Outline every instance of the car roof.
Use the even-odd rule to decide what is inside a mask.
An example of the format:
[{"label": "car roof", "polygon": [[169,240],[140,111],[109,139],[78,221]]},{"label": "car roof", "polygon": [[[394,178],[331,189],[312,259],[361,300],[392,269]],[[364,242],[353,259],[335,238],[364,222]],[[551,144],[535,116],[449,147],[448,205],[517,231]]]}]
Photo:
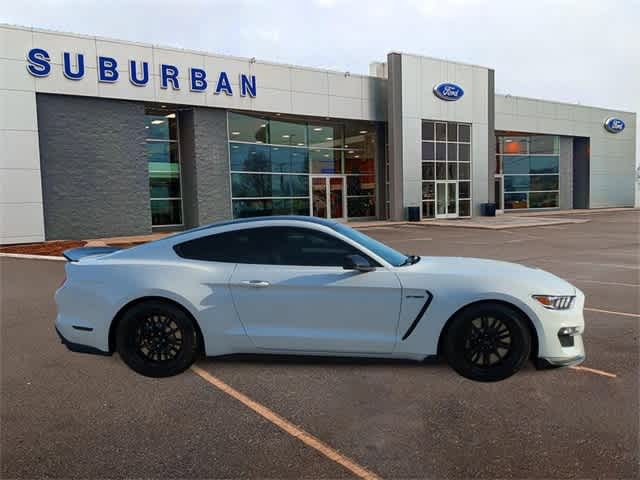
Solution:
[{"label": "car roof", "polygon": [[291,221],[297,221],[316,224],[326,226],[332,228],[336,226],[337,222],[335,221],[325,219],[316,217],[290,215],[282,215],[278,216],[269,216],[251,217],[225,221],[217,222],[201,226],[178,233],[170,237],[173,239],[180,236],[223,226],[234,225],[249,224],[257,222],[268,222]]}]

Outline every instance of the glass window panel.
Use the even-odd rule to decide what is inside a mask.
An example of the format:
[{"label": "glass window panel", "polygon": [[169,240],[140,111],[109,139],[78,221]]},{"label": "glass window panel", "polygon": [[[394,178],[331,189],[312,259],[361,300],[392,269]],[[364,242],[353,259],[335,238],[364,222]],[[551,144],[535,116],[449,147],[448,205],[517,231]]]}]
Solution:
[{"label": "glass window panel", "polygon": [[448,123],[447,128],[447,139],[449,142],[453,142],[457,141],[458,129],[458,125],[455,123]]},{"label": "glass window panel", "polygon": [[436,179],[441,180],[445,180],[446,178],[446,163],[444,162],[436,162]]},{"label": "glass window panel", "polygon": [[464,180],[470,179],[470,164],[468,163],[459,163],[459,179]]},{"label": "glass window panel", "polygon": [[373,157],[375,153],[375,144],[376,136],[374,128],[372,125],[365,124],[354,122],[348,122],[345,124],[344,139],[344,146],[342,143],[336,144],[337,148],[341,147],[348,149],[363,150],[365,154]]},{"label": "glass window panel", "polygon": [[[270,120],[269,125],[269,136],[271,144],[280,145],[305,146],[307,145],[307,126],[303,123],[298,123]],[[332,138],[332,135],[326,135],[326,137]]]},{"label": "glass window panel", "polygon": [[530,177],[527,175],[509,175],[504,177],[504,191],[526,191],[530,190]]},{"label": "glass window panel", "polygon": [[471,134],[470,125],[466,125],[460,124],[458,126],[458,141],[463,142],[471,142],[471,137],[470,139]]},{"label": "glass window panel", "polygon": [[375,195],[375,191],[376,183],[375,175],[347,175],[347,196],[358,195]]},{"label": "glass window panel", "polygon": [[349,149],[344,151],[345,173],[375,173],[375,161],[373,156],[366,155],[360,150]]},{"label": "glass window panel", "polygon": [[446,141],[446,124],[444,123],[436,123],[435,126],[436,126],[435,130],[436,134],[436,140],[441,141]]},{"label": "glass window panel", "polygon": [[422,125],[422,140],[434,140],[434,123],[432,122],[424,122],[423,120]]},{"label": "glass window panel", "polygon": [[459,182],[459,198],[469,198],[471,197],[470,182],[466,181],[468,182]]},{"label": "glass window panel", "polygon": [[434,162],[423,162],[422,165],[422,179],[425,180],[433,180],[435,177],[435,166]]},{"label": "glass window panel", "polygon": [[152,218],[152,226],[175,225],[182,225],[181,210],[181,200],[151,200],[150,202]]},{"label": "glass window panel", "polygon": [[458,147],[458,161],[465,162],[471,161],[470,156],[470,145],[468,144],[459,144]]},{"label": "glass window panel", "polygon": [[556,208],[559,206],[558,193],[556,192],[533,192],[529,194],[529,208]]},{"label": "glass window panel", "polygon": [[268,130],[268,120],[259,117],[230,112],[228,115],[229,140],[234,141],[241,141],[252,142],[269,143]]},{"label": "glass window panel", "polygon": [[375,212],[375,196],[369,197],[355,197],[347,198],[347,211],[348,217],[374,217],[376,213]]},{"label": "glass window panel", "polygon": [[179,177],[166,177],[150,176],[150,198],[180,198],[181,195],[180,190],[180,181]]},{"label": "glass window panel", "polygon": [[499,152],[505,154],[515,155],[522,154],[529,154],[529,137],[505,136],[500,138],[498,143],[499,145]]},{"label": "glass window panel", "polygon": [[309,146],[321,148],[337,148],[342,147],[343,143],[344,131],[342,126],[333,126],[324,124],[310,124],[308,127],[308,134]]},{"label": "glass window panel", "polygon": [[342,173],[341,159],[342,151],[323,149],[325,150],[318,149],[309,150],[309,156],[311,173],[324,173],[328,174],[333,173]]},{"label": "glass window panel", "polygon": [[270,147],[271,159],[271,172],[296,173],[308,173],[309,169],[308,154],[307,148],[305,149],[290,147],[274,146]]},{"label": "glass window panel", "polygon": [[539,173],[558,173],[559,169],[559,156],[530,156],[530,173],[534,174]]},{"label": "glass window panel", "polygon": [[471,201],[462,199],[463,200],[459,200],[459,216],[464,217],[472,216],[471,215]]},{"label": "glass window panel", "polygon": [[425,160],[434,160],[435,158],[435,143],[433,142],[422,142],[422,159]]},{"label": "glass window panel", "polygon": [[559,137],[555,136],[539,135],[534,135],[529,138],[530,152],[528,153],[535,154],[559,154]]},{"label": "glass window panel", "polygon": [[234,218],[242,218],[259,216],[282,215],[309,215],[309,202],[308,198],[304,199],[269,199],[268,198],[255,200],[233,200],[233,208]]},{"label": "glass window panel", "polygon": [[253,144],[232,143],[230,146],[230,165],[232,171],[252,171],[259,172],[264,171],[266,172],[271,171],[271,166],[270,147],[265,145]]},{"label": "glass window panel", "polygon": [[165,114],[151,114],[145,115],[145,135],[147,139],[166,140],[177,140],[177,121],[175,112],[168,112]]},{"label": "glass window panel", "polygon": [[502,156],[503,168],[504,174],[528,174],[530,170],[529,165],[530,161],[528,156]]},{"label": "glass window panel", "polygon": [[238,173],[232,173],[232,197],[276,197],[307,196],[309,193],[308,176],[304,175],[252,174]]},{"label": "glass window panel", "polygon": [[527,195],[526,193],[504,193],[504,208],[508,210],[509,209],[524,209],[528,208]]},{"label": "glass window panel", "polygon": [[151,163],[173,163],[177,164],[179,162],[178,157],[178,145],[174,142],[171,143],[167,142],[145,142],[146,157],[148,162]]},{"label": "glass window panel", "polygon": [[447,150],[448,160],[451,161],[457,161],[458,157],[458,145],[455,143],[448,143],[447,146]]},{"label": "glass window panel", "polygon": [[149,163],[149,175],[154,177],[163,178],[169,178],[174,177],[179,178],[180,172],[179,164],[169,163],[155,163],[151,162],[153,163]]},{"label": "glass window panel", "polygon": [[457,166],[458,164],[454,162],[447,162],[447,179],[450,180],[457,180],[458,178],[458,170]]},{"label": "glass window panel", "polygon": [[436,160],[442,160],[442,161],[446,160],[446,144],[444,143],[436,143]]},{"label": "glass window panel", "polygon": [[435,216],[435,202],[431,201],[427,201],[429,202],[423,202],[422,207],[422,214],[423,218],[434,218]]},{"label": "glass window panel", "polygon": [[425,200],[434,200],[435,198],[435,182],[423,182],[422,185],[422,199]]},{"label": "glass window panel", "polygon": [[559,175],[531,175],[530,178],[530,190],[534,191],[559,190]]}]

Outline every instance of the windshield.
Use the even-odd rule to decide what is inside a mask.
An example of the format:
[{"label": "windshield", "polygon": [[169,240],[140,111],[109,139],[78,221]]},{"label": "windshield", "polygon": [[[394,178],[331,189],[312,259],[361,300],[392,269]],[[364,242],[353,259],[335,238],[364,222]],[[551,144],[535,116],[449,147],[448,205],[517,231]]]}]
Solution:
[{"label": "windshield", "polygon": [[401,266],[409,263],[409,257],[374,239],[354,229],[338,223],[333,226],[334,230],[353,240],[369,250],[379,256],[392,265],[397,266]]}]

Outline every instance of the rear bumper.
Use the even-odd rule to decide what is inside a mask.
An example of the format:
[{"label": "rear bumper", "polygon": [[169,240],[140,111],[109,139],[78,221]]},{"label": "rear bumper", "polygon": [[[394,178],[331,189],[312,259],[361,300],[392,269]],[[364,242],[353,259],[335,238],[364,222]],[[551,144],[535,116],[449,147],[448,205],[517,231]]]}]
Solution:
[{"label": "rear bumper", "polygon": [[112,354],[110,352],[101,350],[95,347],[90,346],[77,343],[70,341],[66,338],[63,335],[57,327],[54,328],[61,341],[70,351],[80,353],[94,354],[98,355],[109,356]]}]

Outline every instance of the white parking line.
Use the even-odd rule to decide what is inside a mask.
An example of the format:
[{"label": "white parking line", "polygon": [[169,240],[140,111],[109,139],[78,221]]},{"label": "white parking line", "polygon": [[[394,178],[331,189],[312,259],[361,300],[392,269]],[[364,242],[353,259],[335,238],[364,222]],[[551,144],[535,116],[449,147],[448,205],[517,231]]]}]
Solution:
[{"label": "white parking line", "polygon": [[568,368],[570,368],[574,370],[587,372],[611,378],[617,378],[617,375],[612,373],[606,372],[601,370],[593,369],[588,367],[578,366],[572,366]]},{"label": "white parking line", "polygon": [[367,480],[381,480],[377,475],[349,458],[341,454],[320,440],[287,420],[268,408],[250,398],[201,368],[194,365],[190,369],[203,379],[223,392],[237,400],[288,434],[306,444],[331,460],[341,465],[358,477]]},{"label": "white parking line", "polygon": [[640,284],[625,283],[617,282],[600,281],[587,279],[574,278],[573,280],[576,282],[599,284],[605,285],[618,286],[636,288],[640,288]]},{"label": "white parking line", "polygon": [[41,260],[62,261],[66,262],[68,260],[64,257],[52,256],[39,255],[27,254],[5,253],[0,253],[0,258],[14,258],[18,259]]},{"label": "white parking line", "polygon": [[626,316],[636,318],[640,318],[640,314],[624,312],[620,312],[604,310],[600,309],[593,308],[589,308],[585,307],[584,309],[585,311],[589,311],[608,314],[623,316]]},{"label": "white parking line", "polygon": [[422,237],[420,238],[413,238],[399,239],[391,241],[388,242],[390,243],[410,242],[412,241],[430,241],[434,239],[426,237]]}]

